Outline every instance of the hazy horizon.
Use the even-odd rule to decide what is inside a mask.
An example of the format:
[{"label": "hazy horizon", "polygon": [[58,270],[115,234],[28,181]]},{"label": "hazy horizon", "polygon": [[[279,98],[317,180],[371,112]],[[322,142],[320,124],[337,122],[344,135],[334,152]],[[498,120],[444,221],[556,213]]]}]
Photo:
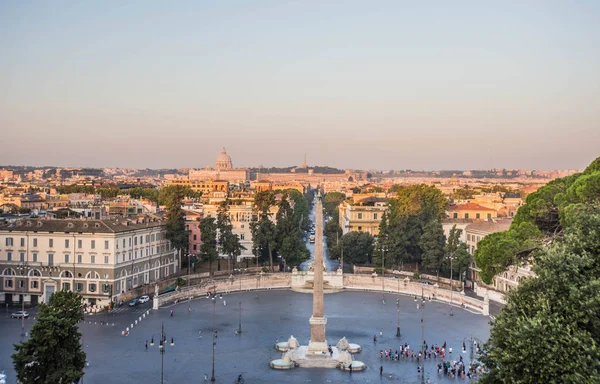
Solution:
[{"label": "hazy horizon", "polygon": [[468,1],[419,3],[401,2],[298,2],[266,1],[243,3],[181,1],[174,4],[136,0],[123,3],[63,2],[59,3],[0,2],[0,85],[0,121],[3,143],[0,164],[140,168],[199,168],[213,164],[223,145],[237,167],[300,165],[308,152],[308,163],[355,169],[473,170],[478,169],[583,169],[600,154],[600,2],[535,1],[511,4]]}]

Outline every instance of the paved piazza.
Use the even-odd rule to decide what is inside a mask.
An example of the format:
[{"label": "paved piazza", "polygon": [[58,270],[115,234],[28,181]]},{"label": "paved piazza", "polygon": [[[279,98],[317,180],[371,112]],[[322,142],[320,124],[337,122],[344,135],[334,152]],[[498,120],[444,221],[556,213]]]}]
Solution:
[{"label": "paved piazza", "polygon": [[[385,294],[385,306],[378,292],[347,291],[325,295],[325,310],[327,318],[327,341],[334,345],[345,335],[350,342],[362,344],[363,351],[355,357],[369,366],[365,372],[351,373],[330,369],[294,369],[290,371],[278,371],[269,369],[269,362],[281,356],[273,347],[277,339],[283,341],[293,334],[303,345],[308,342],[310,334],[308,319],[312,310],[312,295],[283,290],[258,292],[248,292],[226,295],[216,301],[216,327],[218,331],[215,366],[217,382],[233,383],[239,374],[243,374],[246,383],[372,383],[389,382],[418,383],[417,362],[380,360],[379,349],[399,348],[399,342],[395,335],[397,320],[395,294]],[[202,298],[154,311],[139,325],[135,326],[128,337],[121,336],[120,332],[146,309],[152,308],[149,303],[111,315],[86,315],[86,323],[81,325],[89,365],[83,382],[88,384],[121,383],[159,383],[161,358],[156,344],[145,351],[144,343],[153,336],[157,342],[163,321],[168,339],[174,337],[175,347],[167,345],[164,362],[166,383],[203,383],[204,374],[211,375],[211,337],[213,305],[209,299]],[[428,301],[425,307],[425,340],[430,344],[447,342],[457,360],[460,354],[468,362],[469,353],[461,354],[463,339],[471,335],[484,341],[489,335],[488,317],[455,308],[453,317],[448,316],[449,306]],[[0,316],[0,369],[5,369],[11,383],[15,382],[11,358],[12,344],[19,341],[21,321],[7,318],[3,310]],[[417,348],[421,340],[420,313],[413,298],[401,295],[401,316],[402,342],[409,342],[411,350]],[[426,360],[426,372],[432,383],[456,382],[436,375],[437,360]],[[238,326],[240,300],[242,304],[242,336],[234,334]],[[107,320],[112,323],[114,318],[115,326],[104,326],[92,323]],[[376,345],[372,342],[374,333],[379,337]],[[379,374],[379,365],[384,367],[382,378]],[[28,329],[34,320],[25,321]],[[174,309],[174,316],[170,317],[170,309]],[[198,330],[202,330],[202,338],[198,337]]]}]

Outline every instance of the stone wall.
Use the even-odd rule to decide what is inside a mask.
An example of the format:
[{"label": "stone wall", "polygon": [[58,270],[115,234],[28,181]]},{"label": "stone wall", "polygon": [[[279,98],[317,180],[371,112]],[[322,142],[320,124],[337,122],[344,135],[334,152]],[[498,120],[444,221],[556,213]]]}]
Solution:
[{"label": "stone wall", "polygon": [[[378,276],[350,274],[338,275],[335,271],[324,274],[324,279],[337,288],[354,290],[375,291],[391,293],[397,293],[406,295],[430,298],[448,303],[452,301],[453,305],[464,307],[487,315],[490,307],[485,301],[466,296],[458,290],[452,292],[434,285],[429,285],[411,281],[409,278],[399,279],[388,277],[383,278]],[[154,307],[165,305],[197,297],[205,296],[209,293],[228,293],[242,291],[281,289],[288,289],[296,287],[303,288],[311,277],[309,273],[298,272],[294,273],[278,273],[268,274],[262,273],[255,275],[241,275],[218,278],[205,278],[198,284],[187,287],[183,287],[174,292],[159,296]]]}]

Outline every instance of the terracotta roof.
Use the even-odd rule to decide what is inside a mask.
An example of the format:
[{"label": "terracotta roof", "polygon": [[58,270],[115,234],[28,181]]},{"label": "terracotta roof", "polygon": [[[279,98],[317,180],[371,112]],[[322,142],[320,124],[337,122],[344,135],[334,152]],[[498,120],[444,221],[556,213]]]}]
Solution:
[{"label": "terracotta roof", "polygon": [[470,224],[466,227],[466,231],[476,231],[488,233],[493,233],[508,230],[512,222],[512,219],[505,219],[501,220],[497,220],[483,221]]},{"label": "terracotta roof", "polygon": [[475,203],[467,203],[465,204],[461,204],[453,205],[448,208],[449,211],[474,211],[478,210],[483,211],[489,211],[493,212],[496,210],[488,208]]},{"label": "terracotta roof", "polygon": [[132,231],[145,228],[158,227],[165,225],[164,221],[148,219],[135,221],[135,219],[128,220],[123,218],[118,219],[96,220],[58,219],[53,220],[33,219],[28,219],[18,220],[12,223],[4,222],[0,222],[0,230],[11,231],[65,232],[98,233],[116,233]]}]

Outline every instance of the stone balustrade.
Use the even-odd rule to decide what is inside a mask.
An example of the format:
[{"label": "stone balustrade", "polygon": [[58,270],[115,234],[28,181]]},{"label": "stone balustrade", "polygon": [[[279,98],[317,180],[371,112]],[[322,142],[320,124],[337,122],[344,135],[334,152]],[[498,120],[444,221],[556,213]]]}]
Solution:
[{"label": "stone balustrade", "polygon": [[[489,311],[489,301],[465,296],[463,292],[458,291],[450,292],[450,290],[440,288],[436,285],[423,284],[411,281],[408,277],[401,279],[387,277],[383,278],[376,275],[338,274],[334,272],[325,273],[324,279],[330,278],[333,286],[342,289],[374,291],[393,293],[430,298],[440,301],[446,302],[488,315]],[[262,273],[255,275],[238,275],[234,276],[202,279],[202,283],[188,287],[182,287],[174,292],[158,296],[158,306],[186,300],[194,297],[205,296],[209,293],[228,293],[240,291],[268,290],[273,289],[290,289],[299,284],[304,284],[311,279],[310,273],[277,273],[269,274]]]}]

